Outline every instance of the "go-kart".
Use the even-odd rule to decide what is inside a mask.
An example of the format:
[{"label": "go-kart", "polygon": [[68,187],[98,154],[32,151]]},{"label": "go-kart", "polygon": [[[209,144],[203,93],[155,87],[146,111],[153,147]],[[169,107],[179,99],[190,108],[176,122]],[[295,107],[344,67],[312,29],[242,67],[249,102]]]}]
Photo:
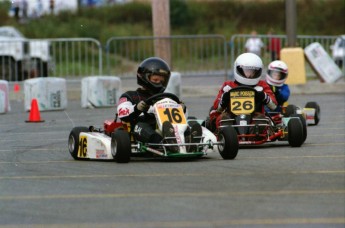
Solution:
[{"label": "go-kart", "polygon": [[317,102],[307,102],[304,108],[302,108],[292,104],[288,104],[288,102],[284,102],[282,109],[282,112],[273,112],[269,111],[265,114],[270,117],[275,123],[277,125],[281,124],[282,120],[282,117],[296,117],[300,118],[303,128],[304,135],[303,136],[304,141],[306,140],[307,136],[307,125],[316,125],[319,123],[320,119],[320,107]]},{"label": "go-kart", "polygon": [[[145,101],[148,106],[153,106],[148,110],[153,110],[157,125],[156,132],[162,132],[162,126],[164,121],[169,121],[174,128],[175,138],[177,143],[171,143],[165,138],[158,144],[143,142],[137,139],[129,123],[121,122],[116,115],[115,120],[106,120],[104,123],[104,129],[97,129],[93,126],[87,127],[74,127],[69,134],[68,145],[69,151],[72,157],[77,160],[114,160],[119,163],[128,163],[131,157],[151,157],[174,158],[184,159],[185,158],[199,158],[207,154],[208,150],[213,150],[216,146],[223,159],[234,159],[238,151],[238,146],[237,137],[233,142],[231,133],[226,129],[220,133],[221,137],[217,138],[213,133],[204,127],[202,127],[202,134],[198,143],[186,142],[184,133],[188,127],[190,127],[179,100],[177,96],[171,93],[163,93],[152,96]],[[169,148],[178,146],[178,152]],[[194,148],[193,151],[188,151],[187,148]],[[149,113],[144,112],[145,115],[153,115]]]},{"label": "go-kart", "polygon": [[221,120],[219,129],[225,128],[232,126],[236,131],[238,135],[239,145],[259,145],[267,142],[280,141],[288,141],[289,145],[293,147],[300,147],[304,142],[306,138],[306,133],[304,130],[303,124],[299,116],[295,116],[285,117],[281,115],[273,117],[268,113],[265,115],[257,115],[255,112],[255,101],[256,93],[262,89],[262,87],[257,87],[255,88],[243,86],[239,86],[230,90],[229,97],[230,95],[230,100],[228,110],[229,110],[230,118],[224,119]]},{"label": "go-kart", "polygon": [[307,102],[304,108],[291,104],[285,103],[283,106],[283,115],[287,117],[295,115],[301,115],[303,116],[305,120],[307,125],[318,125],[318,124],[320,120],[320,107],[318,103],[313,101],[309,101],[311,102]]}]

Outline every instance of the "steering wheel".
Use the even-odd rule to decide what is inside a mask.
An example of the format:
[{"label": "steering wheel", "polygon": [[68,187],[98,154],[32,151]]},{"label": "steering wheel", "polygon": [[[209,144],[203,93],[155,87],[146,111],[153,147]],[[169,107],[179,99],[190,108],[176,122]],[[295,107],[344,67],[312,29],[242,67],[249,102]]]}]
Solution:
[{"label": "steering wheel", "polygon": [[148,106],[150,106],[156,102],[157,101],[164,98],[169,98],[173,100],[178,103],[182,103],[181,102],[177,96],[175,94],[171,93],[159,93],[161,94],[156,94],[146,99],[145,102]]}]

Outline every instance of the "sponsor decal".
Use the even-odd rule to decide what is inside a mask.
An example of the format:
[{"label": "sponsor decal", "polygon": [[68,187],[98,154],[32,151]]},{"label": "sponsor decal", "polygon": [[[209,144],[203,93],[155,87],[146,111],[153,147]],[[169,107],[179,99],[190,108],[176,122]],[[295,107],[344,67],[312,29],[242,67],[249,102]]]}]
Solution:
[{"label": "sponsor decal", "polygon": [[111,89],[113,90],[107,90],[106,93],[107,101],[108,99],[108,104],[114,105],[115,103],[116,105],[116,89]]},{"label": "sponsor decal", "polygon": [[120,108],[118,113],[119,115],[119,117],[128,116],[129,114],[129,109],[127,108]]},{"label": "sponsor decal", "polygon": [[52,108],[56,108],[61,107],[61,92],[59,91],[55,92],[57,93],[52,93],[50,97],[50,101],[51,105]]},{"label": "sponsor decal", "polygon": [[107,158],[107,153],[106,155],[105,150],[102,150],[96,149],[96,158]]},{"label": "sponsor decal", "polygon": [[136,125],[134,129],[134,132],[139,133],[137,134],[141,135],[142,128]]}]

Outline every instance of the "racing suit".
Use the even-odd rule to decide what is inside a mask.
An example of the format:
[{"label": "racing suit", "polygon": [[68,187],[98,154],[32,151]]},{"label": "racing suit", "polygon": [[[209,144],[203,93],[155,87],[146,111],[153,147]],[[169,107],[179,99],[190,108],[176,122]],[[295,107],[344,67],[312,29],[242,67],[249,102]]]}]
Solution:
[{"label": "racing suit", "polygon": [[274,86],[270,85],[271,90],[272,90],[276,98],[277,102],[277,108],[273,110],[271,110],[266,106],[265,105],[265,109],[268,113],[268,111],[280,112],[281,114],[282,110],[283,103],[287,101],[290,95],[290,93],[289,86],[286,84],[281,85],[283,86],[277,87],[279,86]]},{"label": "racing suit", "polygon": [[144,114],[142,111],[138,110],[137,105],[140,101],[145,100],[153,95],[154,95],[147,90],[141,89],[143,88],[139,88],[135,91],[128,91],[122,94],[119,100],[119,105],[118,103],[117,109],[118,117],[124,122],[130,123],[131,130],[136,139],[143,142],[158,143],[162,140],[162,136],[155,131],[156,127],[156,121],[154,115],[150,109]]},{"label": "racing suit", "polygon": [[[223,108],[221,108],[221,103],[223,94],[229,91],[230,91],[231,88],[235,88],[239,86],[245,86],[247,85],[243,85],[236,81],[225,81],[222,86],[221,89],[220,89],[211,109],[210,116],[210,124],[214,126],[210,126],[211,130],[212,131],[213,131],[219,128],[220,124],[220,120],[223,118],[229,118],[229,114],[227,109],[226,108],[222,115]],[[267,98],[265,98],[265,101],[257,101],[255,110],[257,118],[259,116],[263,116],[265,112],[264,109],[264,104],[272,109],[276,109],[277,102],[275,97],[273,93],[268,84],[264,80],[260,80],[257,85],[251,87],[262,87],[264,93],[267,94]]]}]

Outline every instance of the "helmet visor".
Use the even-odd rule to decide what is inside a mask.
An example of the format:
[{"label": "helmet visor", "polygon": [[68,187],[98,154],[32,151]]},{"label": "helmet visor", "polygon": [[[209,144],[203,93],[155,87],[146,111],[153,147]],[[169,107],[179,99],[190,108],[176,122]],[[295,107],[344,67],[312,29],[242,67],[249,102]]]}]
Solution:
[{"label": "helmet visor", "polygon": [[155,74],[153,74],[148,77],[148,78],[150,82],[151,83],[155,85],[159,85],[166,86],[167,82],[166,84],[166,77],[161,75]]},{"label": "helmet visor", "polygon": [[268,73],[271,78],[275,80],[282,80],[286,78],[287,76],[287,74],[278,70],[269,70]]},{"label": "helmet visor", "polygon": [[237,73],[242,76],[242,77],[247,78],[253,79],[258,78],[260,77],[262,72],[262,68],[257,67],[245,66],[237,66],[236,69]]}]

